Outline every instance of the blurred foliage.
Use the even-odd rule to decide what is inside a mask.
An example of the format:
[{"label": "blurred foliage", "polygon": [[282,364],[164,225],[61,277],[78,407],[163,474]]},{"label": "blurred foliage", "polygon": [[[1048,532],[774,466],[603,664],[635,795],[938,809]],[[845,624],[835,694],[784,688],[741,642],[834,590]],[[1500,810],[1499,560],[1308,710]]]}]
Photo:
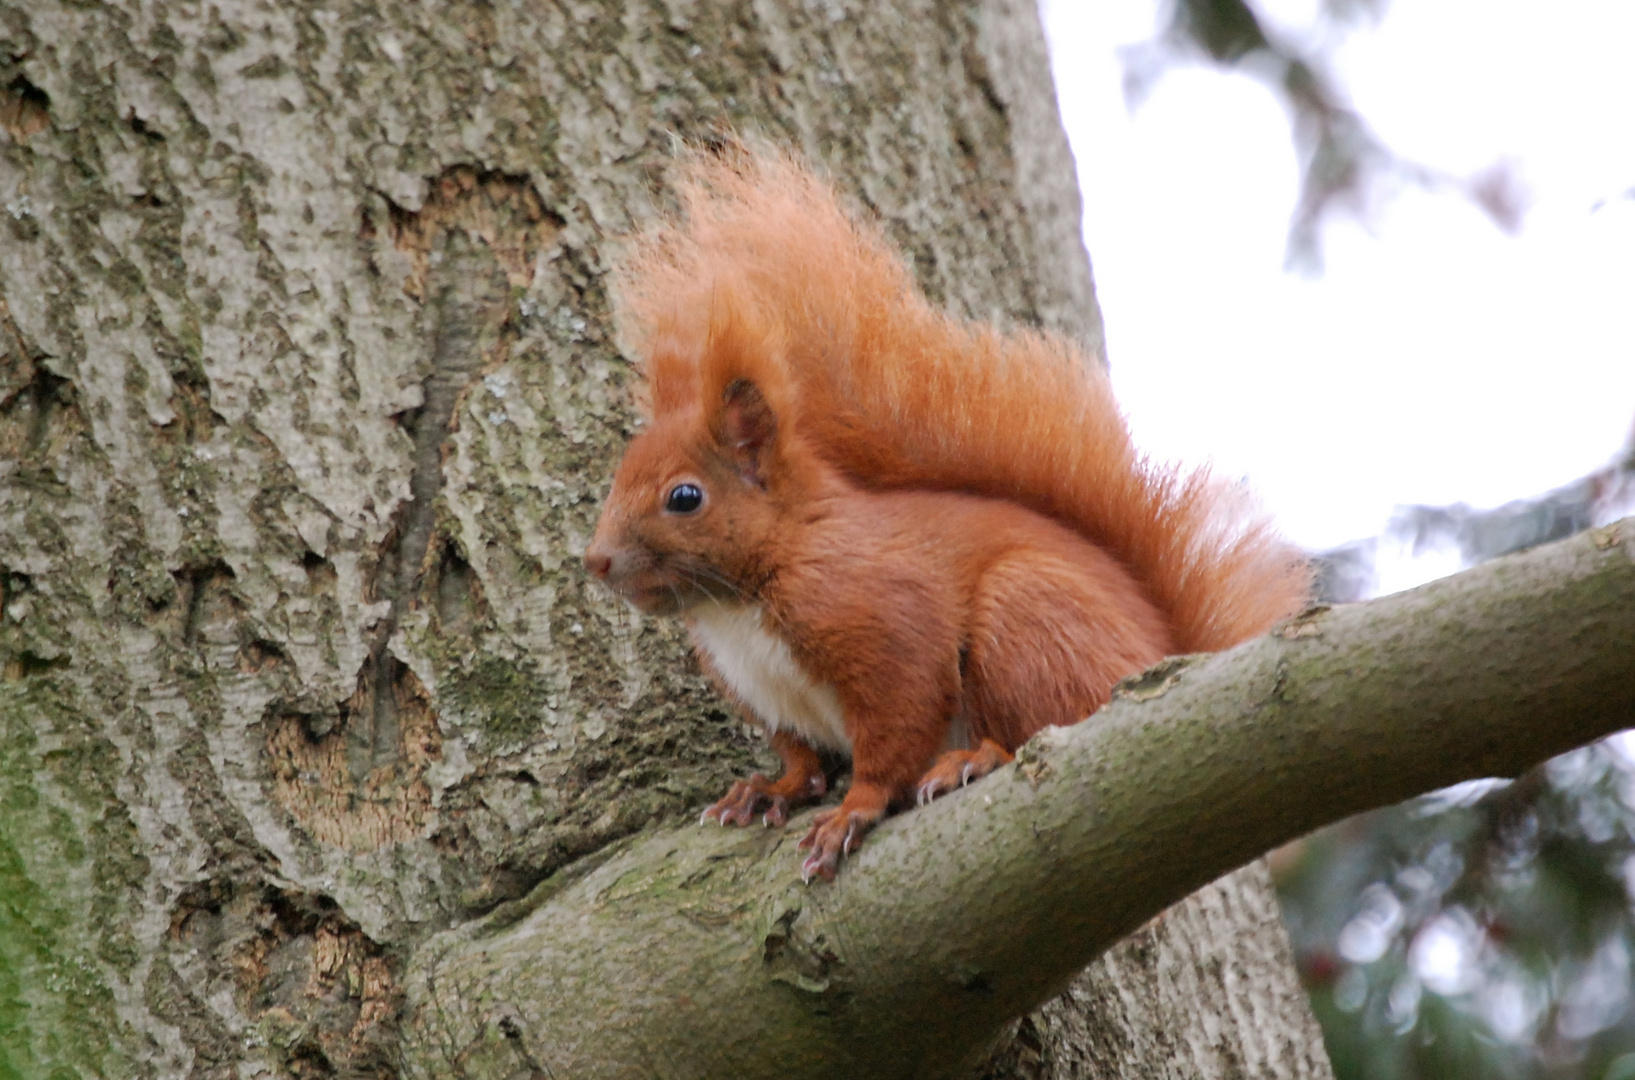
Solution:
[{"label": "blurred foliage", "polygon": [[1635,885],[1635,735],[1627,733],[1561,757],[1509,785],[1467,785],[1349,820],[1287,847],[1274,858],[1274,870],[1297,958],[1339,1080],[1635,1077],[1635,1010],[1631,1010],[1635,926],[1630,899]]},{"label": "blurred foliage", "polygon": [[[1294,947],[1339,1080],[1568,1080],[1635,1080],[1635,731],[1557,758],[1516,781],[1472,783],[1349,820],[1288,846],[1273,856],[1273,869]],[[1124,53],[1127,100],[1138,103],[1172,65],[1205,63],[1258,79],[1285,102],[1302,171],[1300,197],[1291,222],[1287,258],[1296,269],[1320,267],[1320,226],[1336,212],[1364,218],[1381,199],[1406,186],[1452,191],[1476,204],[1507,232],[1519,227],[1524,200],[1514,177],[1502,161],[1472,176],[1455,177],[1397,155],[1362,119],[1331,72],[1327,57],[1350,30],[1383,14],[1387,0],[1321,0],[1316,23],[1288,40],[1243,0],[1170,0],[1157,37]],[[1452,551],[1466,565],[1559,538],[1635,511],[1635,438],[1605,468],[1550,493],[1485,511],[1462,505],[1400,507],[1383,534],[1317,555],[1319,591],[1331,602],[1363,599],[1376,592],[1380,560]]]},{"label": "blurred foliage", "polygon": [[[1274,872],[1295,951],[1339,1080],[1458,1080],[1468,1078],[1635,1080],[1635,735],[1634,730],[1557,758],[1515,781],[1468,784],[1348,820],[1286,847],[1273,857]],[[1604,469],[1542,496],[1481,512],[1462,506],[1401,508],[1382,541],[1412,554],[1427,547],[1456,547],[1466,564],[1565,536],[1635,511],[1635,436]],[[1364,540],[1321,556],[1323,585],[1330,600],[1366,596],[1379,543]]]},{"label": "blurred foliage", "polygon": [[1501,160],[1471,176],[1456,176],[1400,156],[1378,137],[1351,106],[1344,91],[1329,71],[1326,55],[1354,25],[1382,17],[1388,0],[1321,0],[1312,37],[1325,43],[1309,47],[1272,33],[1246,0],[1169,0],[1155,39],[1124,51],[1126,99],[1138,103],[1169,67],[1182,63],[1204,62],[1257,79],[1267,85],[1287,107],[1302,171],[1300,196],[1291,222],[1287,251],[1289,266],[1313,272],[1321,267],[1320,228],[1337,211],[1365,218],[1384,193],[1404,185],[1454,191],[1481,208],[1500,228],[1513,233],[1519,228],[1527,200],[1510,166]]},{"label": "blurred foliage", "polygon": [[1464,566],[1566,537],[1583,530],[1635,513],[1635,431],[1633,427],[1624,446],[1606,465],[1577,480],[1533,498],[1516,500],[1491,509],[1474,509],[1462,503],[1449,506],[1399,506],[1380,537],[1354,541],[1313,556],[1317,572],[1316,593],[1325,602],[1349,602],[1367,598],[1377,592],[1377,561],[1395,556],[1412,559],[1451,549]]},{"label": "blurred foliage", "polygon": [[1388,536],[1413,553],[1436,547],[1455,547],[1466,565],[1564,537],[1635,511],[1635,430],[1631,431],[1623,449],[1604,467],[1580,479],[1532,499],[1514,501],[1489,510],[1475,510],[1462,504],[1446,507],[1411,506],[1399,508],[1388,526]]}]

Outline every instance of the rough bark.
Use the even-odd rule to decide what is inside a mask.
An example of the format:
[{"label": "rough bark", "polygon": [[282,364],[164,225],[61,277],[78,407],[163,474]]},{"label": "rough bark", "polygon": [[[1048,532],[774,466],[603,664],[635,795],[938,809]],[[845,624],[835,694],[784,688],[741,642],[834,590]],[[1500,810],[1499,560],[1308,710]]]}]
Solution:
[{"label": "rough bark", "polygon": [[1139,929],[1077,976],[1067,990],[1015,1024],[978,1075],[978,1080],[1101,1080],[1222,1080],[1244,1076],[1265,1080],[1319,1080],[1333,1076],[1320,1030],[1298,979],[1292,977],[1293,956],[1266,864],[1263,858],[1210,884]]},{"label": "rough bark", "polygon": [[1027,1],[462,3],[0,2],[0,760],[0,1048],[16,1072],[122,1076],[392,1074],[405,965],[415,942],[522,897],[542,879],[709,798],[765,754],[693,675],[672,626],[638,620],[583,584],[575,559],[629,422],[627,369],[607,326],[604,241],[654,209],[669,143],[725,124],[791,142],[827,166],[861,205],[883,217],[930,293],[963,313],[1101,340],[1067,151],[1054,113],[1036,17]]},{"label": "rough bark", "polygon": [[470,1077],[507,1075],[512,1053],[551,1074],[606,1077],[671,1076],[956,1076],[1009,1020],[1066,985],[1084,963],[1167,905],[1256,854],[1347,815],[1474,777],[1517,775],[1545,759],[1629,725],[1635,709],[1635,519],[1396,596],[1350,607],[1314,609],[1263,638],[1217,656],[1174,658],[1123,684],[1113,702],[1080,726],[1046,729],[1004,770],[972,788],[882,826],[831,887],[802,888],[787,832],[683,829],[656,833],[580,875],[548,883],[525,902],[427,941],[411,965],[406,1041],[421,1076],[435,1075],[457,1061]]}]

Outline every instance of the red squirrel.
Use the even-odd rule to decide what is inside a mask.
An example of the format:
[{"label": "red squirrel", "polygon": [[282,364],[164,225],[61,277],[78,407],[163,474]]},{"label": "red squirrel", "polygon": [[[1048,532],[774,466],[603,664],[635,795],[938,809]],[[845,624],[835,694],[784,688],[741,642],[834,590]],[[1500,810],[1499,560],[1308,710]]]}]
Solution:
[{"label": "red squirrel", "polygon": [[584,558],[589,571],[644,613],[684,618],[702,667],[726,695],[765,727],[784,767],[777,780],[753,774],[702,813],[705,822],[783,826],[792,807],[821,799],[828,787],[819,749],[850,755],[853,781],[839,805],[819,812],[803,842],[802,876],[833,879],[841,859],[894,804],[928,800],[998,768],[1041,727],[1077,723],[1107,701],[1116,682],[1173,653],[1220,650],[1263,632],[1301,607],[1309,587],[1305,562],[1224,484],[1150,464],[1134,450],[1102,369],[1066,339],[1029,330],[1005,333],[934,310],[879,230],[845,211],[832,188],[790,156],[732,148],[683,160],[677,187],[682,213],[634,239],[615,279],[618,326],[644,366],[646,428],[628,446]]}]

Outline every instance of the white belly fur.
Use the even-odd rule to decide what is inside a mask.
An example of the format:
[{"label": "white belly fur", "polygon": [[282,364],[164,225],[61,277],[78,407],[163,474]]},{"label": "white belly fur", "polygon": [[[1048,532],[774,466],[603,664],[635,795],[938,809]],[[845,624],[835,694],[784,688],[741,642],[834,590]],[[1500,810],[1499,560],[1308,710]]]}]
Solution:
[{"label": "white belly fur", "polygon": [[844,713],[835,687],[812,679],[797,663],[784,639],[766,627],[761,605],[707,603],[689,612],[693,638],[740,700],[761,720],[769,732],[790,729],[810,744],[850,753],[851,745],[844,728]]}]

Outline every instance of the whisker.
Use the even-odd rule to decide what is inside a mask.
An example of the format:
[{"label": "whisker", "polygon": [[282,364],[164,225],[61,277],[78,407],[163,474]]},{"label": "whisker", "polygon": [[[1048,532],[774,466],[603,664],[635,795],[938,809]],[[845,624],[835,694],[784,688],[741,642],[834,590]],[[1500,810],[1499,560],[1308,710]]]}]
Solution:
[{"label": "whisker", "polygon": [[749,598],[740,586],[712,567],[702,566],[695,569],[695,573],[705,580],[715,582],[727,589],[731,597],[745,602]]},{"label": "whisker", "polygon": [[713,566],[705,562],[689,560],[676,568],[679,572],[712,599],[722,599],[719,589],[710,588],[711,584],[720,586],[724,588],[728,598],[747,602],[750,598],[738,584],[724,575]]}]

